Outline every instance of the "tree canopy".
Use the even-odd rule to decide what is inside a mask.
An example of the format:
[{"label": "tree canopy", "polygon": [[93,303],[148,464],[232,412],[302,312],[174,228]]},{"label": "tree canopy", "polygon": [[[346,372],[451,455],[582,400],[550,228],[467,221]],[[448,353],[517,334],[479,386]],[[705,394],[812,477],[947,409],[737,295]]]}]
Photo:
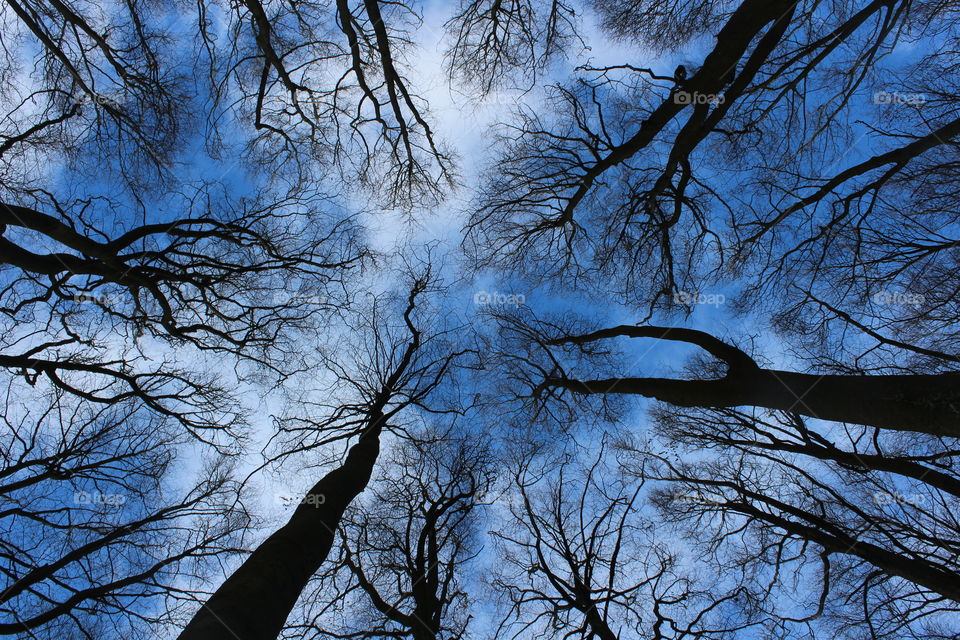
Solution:
[{"label": "tree canopy", "polygon": [[22,638],[396,639],[717,640],[729,638],[947,639],[960,636],[960,6],[956,0],[458,0],[448,3],[369,0],[6,0],[0,14],[0,635]]}]

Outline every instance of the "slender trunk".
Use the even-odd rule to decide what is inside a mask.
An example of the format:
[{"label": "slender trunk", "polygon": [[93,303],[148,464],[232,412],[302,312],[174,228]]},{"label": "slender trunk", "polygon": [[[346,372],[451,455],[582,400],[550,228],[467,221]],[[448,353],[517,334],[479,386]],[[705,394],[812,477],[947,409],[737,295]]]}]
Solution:
[{"label": "slender trunk", "polygon": [[857,556],[886,573],[912,582],[956,602],[960,602],[960,582],[955,574],[944,568],[914,557],[906,557],[837,530],[821,518],[772,500],[767,500],[783,510],[807,519],[811,524],[800,523],[779,515],[768,513],[748,503],[732,505],[732,510],[757,518],[780,528],[790,534],[816,543],[833,553]]}]

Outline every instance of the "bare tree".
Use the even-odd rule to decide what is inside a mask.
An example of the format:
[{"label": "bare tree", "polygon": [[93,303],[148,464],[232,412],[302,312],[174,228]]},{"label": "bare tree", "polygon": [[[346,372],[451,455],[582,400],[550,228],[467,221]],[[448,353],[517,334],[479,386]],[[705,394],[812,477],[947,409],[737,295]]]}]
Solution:
[{"label": "bare tree", "polygon": [[[665,520],[699,542],[706,556],[723,571],[735,571],[769,614],[774,628],[788,637],[802,627],[815,634],[828,629],[880,637],[951,637],[950,612],[956,609],[956,516],[957,492],[954,395],[957,387],[950,374],[803,374],[763,368],[741,350],[706,333],[689,329],[646,326],[623,326],[582,334],[559,326],[515,321],[510,330],[543,347],[563,345],[573,350],[575,368],[610,365],[623,358],[601,345],[616,337],[665,339],[697,346],[717,360],[696,362],[686,378],[633,378],[617,372],[615,377],[581,380],[566,372],[571,359],[562,353],[513,357],[517,377],[539,402],[562,405],[564,391],[575,395],[638,394],[665,402],[656,409],[658,432],[637,446],[637,457],[631,468],[640,479],[667,484],[655,494]],[[790,602],[804,602],[804,612],[793,611]],[[581,404],[567,408],[574,415],[588,408]],[[563,410],[543,409],[563,418]],[[761,410],[736,410],[737,406],[757,407]]]},{"label": "bare tree", "polygon": [[546,377],[541,386],[548,388],[559,388],[582,394],[611,394],[622,393],[643,395],[684,407],[729,407],[749,405],[798,413],[809,417],[952,437],[960,436],[960,374],[953,372],[930,374],[851,375],[802,373],[763,368],[745,352],[702,331],[680,328],[625,325],[582,335],[566,336],[550,340],[546,343],[578,345],[620,336],[680,341],[700,347],[723,363],[727,370],[723,378],[703,380],[622,377],[590,380],[571,379],[564,375]]},{"label": "bare tree", "polygon": [[514,76],[521,74],[520,80],[536,85],[538,75],[553,60],[578,41],[576,9],[574,3],[558,1],[545,2],[540,0],[462,0],[457,8],[455,15],[448,20],[446,28],[453,41],[445,55],[450,77],[478,90],[484,95],[511,81]]},{"label": "bare tree", "polygon": [[[282,457],[311,450],[325,444],[357,438],[340,465],[324,475],[311,487],[286,524],[261,543],[202,606],[179,638],[276,638],[303,590],[329,553],[345,510],[369,483],[380,451],[381,433],[399,428],[401,414],[416,407],[428,407],[429,396],[441,387],[451,370],[470,350],[451,350],[442,341],[443,333],[427,334],[416,314],[421,295],[435,286],[428,265],[425,273],[416,274],[400,311],[375,300],[369,316],[370,332],[357,341],[370,347],[359,371],[345,370],[339,360],[329,363],[338,385],[352,390],[356,400],[340,403],[324,418],[294,421],[294,426],[281,434],[282,438],[312,438],[294,447],[284,447]],[[456,407],[440,406],[440,411],[457,411]],[[399,323],[388,314],[398,313]]]},{"label": "bare tree", "polygon": [[[359,216],[343,213],[332,192],[408,212],[437,205],[456,184],[454,157],[438,137],[414,67],[424,3],[339,0],[158,3],[147,0],[8,0],[0,9],[0,365],[5,373],[0,413],[0,634],[79,638],[140,635],[146,625],[182,629],[181,638],[371,637],[462,638],[474,631],[464,569],[474,567],[480,516],[501,515],[495,585],[507,607],[500,636],[579,638],[721,638],[743,635],[879,638],[956,636],[958,552],[956,437],[960,436],[958,146],[957,0],[593,0],[460,0],[446,24],[446,78],[484,94],[509,86],[531,89],[558,70],[586,32],[624,45],[624,59],[584,64],[546,90],[547,104],[519,110],[490,142],[495,152],[462,239],[469,266],[559,289],[587,285],[647,316],[635,327],[597,317],[544,323],[497,311],[505,341],[474,351],[434,277],[441,266],[399,270],[413,282],[404,294],[363,297],[363,290],[390,289],[388,268],[375,274]],[[267,382],[291,402],[274,417],[262,467],[311,486],[286,523],[251,550],[240,535],[255,528],[232,470],[249,420],[235,387]],[[726,335],[675,326],[701,292],[723,287],[736,300],[735,311],[785,337],[795,361],[771,364]],[[465,396],[497,405],[493,436],[528,446],[511,469],[518,501],[477,510],[491,481],[486,449],[466,445]],[[607,443],[581,428],[593,418],[624,419],[631,395],[658,399],[656,431],[633,443],[627,478],[617,473]],[[610,343],[626,337],[681,343],[707,353],[674,379],[627,370]],[[591,462],[550,456],[579,440]],[[501,356],[496,383],[479,370],[487,353]],[[221,159],[245,170],[242,178],[219,177]],[[425,423],[453,425],[442,437],[423,437]],[[217,570],[227,575],[216,590],[207,586]]]},{"label": "bare tree", "polygon": [[351,298],[344,282],[366,259],[353,219],[334,210],[327,196],[306,187],[284,192],[281,179],[237,188],[222,178],[207,183],[193,175],[204,160],[185,162],[185,131],[194,131],[198,88],[183,65],[184,22],[155,3],[16,2],[4,4],[0,71],[6,80],[0,102],[0,366],[6,372],[0,434],[4,455],[2,470],[2,632],[35,637],[130,637],[148,624],[180,626],[217,560],[242,551],[238,535],[253,526],[244,509],[231,458],[239,452],[248,418],[233,388],[238,380],[268,374],[276,381],[303,369],[302,332],[313,331]]},{"label": "bare tree", "polygon": [[229,459],[188,461],[190,437],[173,421],[145,411],[133,400],[97,406],[57,389],[40,405],[36,396],[25,393],[23,381],[7,380],[0,456],[0,634],[37,638],[129,637],[140,632],[145,622],[160,625],[176,623],[183,591],[209,570],[211,561],[238,552],[239,535],[252,523],[243,506],[238,484],[232,477]]},{"label": "bare tree", "polygon": [[[777,612],[783,628],[838,629],[871,637],[947,637],[955,632],[957,550],[955,509],[957,504],[956,452],[942,447],[934,438],[926,442],[874,430],[816,430],[798,417],[780,414],[758,415],[731,410],[658,413],[658,429],[674,446],[670,452],[641,445],[631,467],[645,478],[663,483],[656,500],[665,518],[699,541],[706,553],[765,593],[766,607]],[[694,462],[681,462],[677,448],[713,452]],[[803,603],[801,612],[789,602]],[[820,588],[808,588],[809,579]]]},{"label": "bare tree", "polygon": [[478,509],[492,481],[491,459],[484,447],[461,440],[452,440],[448,430],[432,429],[395,443],[390,449],[370,495],[351,505],[343,516],[338,533],[342,542],[335,556],[313,580],[303,595],[304,608],[287,626],[282,637],[320,637],[363,638],[375,635],[431,640],[466,637],[473,599],[466,588],[477,568],[470,565],[480,551],[477,527],[483,511]]},{"label": "bare tree", "polygon": [[[226,387],[183,366],[188,350],[223,352],[281,377],[297,370],[296,334],[347,301],[343,278],[367,256],[357,237],[357,226],[350,217],[332,211],[327,197],[307,187],[284,192],[275,183],[249,186],[235,193],[230,184],[203,182],[191,174],[203,161],[186,162],[179,153],[180,129],[197,124],[189,92],[199,92],[172,54],[184,40],[184,20],[137,1],[100,6],[96,3],[16,1],[3,6],[5,48],[0,68],[9,77],[36,54],[39,64],[0,96],[0,140],[0,311],[4,332],[0,347],[0,365],[13,375],[68,391],[99,405],[134,397],[159,414],[178,418],[194,434],[237,424]],[[151,338],[181,350],[180,363],[158,365]],[[62,161],[68,159],[60,175],[45,169]]]},{"label": "bare tree", "polygon": [[585,462],[564,454],[561,460],[531,453],[519,457],[512,471],[516,498],[510,500],[506,526],[496,534],[500,553],[506,562],[495,569],[493,587],[502,594],[509,608],[497,634],[512,638],[529,637],[598,638],[609,640],[626,637],[665,639],[734,637],[758,623],[750,609],[749,593],[737,585],[724,594],[725,584],[698,587],[684,571],[678,548],[659,539],[652,526],[643,519],[643,482],[633,482],[619,474],[604,445]]},{"label": "bare tree", "polygon": [[[119,2],[116,7],[56,0],[51,3],[11,2],[4,6],[4,75],[14,74],[22,58],[39,52],[39,64],[25,82],[0,96],[6,112],[0,142],[4,180],[0,206],[0,300],[5,326],[0,358],[12,388],[30,391],[29,405],[53,396],[49,411],[25,417],[9,395],[4,410],[10,454],[11,500],[3,535],[10,632],[55,633],[71,626],[79,634],[96,634],[95,614],[148,618],[147,608],[159,598],[181,598],[171,578],[188,579],[191,559],[224,554],[240,521],[229,519],[236,489],[222,462],[179,498],[155,499],[185,433],[210,442],[225,432],[219,453],[234,453],[245,418],[230,388],[230,375],[204,373],[195,359],[209,351],[236,367],[236,377],[266,371],[279,380],[304,370],[303,332],[315,331],[351,297],[345,280],[365,259],[353,218],[333,212],[326,196],[283,176],[230,193],[230,185],[190,183],[190,162],[180,165],[185,138],[179,134],[199,125],[193,108],[207,99],[206,89],[179,64],[189,56],[187,21],[163,22],[151,3]],[[252,1],[238,8],[239,23],[223,51],[212,46],[211,4],[198,3],[201,51],[197,61],[210,63],[218,101],[243,84],[246,61],[228,58],[252,44],[265,65],[255,96],[254,125],[290,141],[286,123],[273,122],[276,88],[267,84],[273,72],[293,103],[303,97],[324,132],[313,130],[296,153],[333,150],[342,162],[356,160],[373,184],[391,176],[390,201],[412,203],[439,191],[436,182],[449,178],[446,156],[439,150],[423,114],[426,106],[412,95],[400,70],[404,30],[387,27],[415,14],[373,1],[356,8],[340,2],[334,12],[345,40],[335,61],[356,77],[299,97],[287,67],[291,52],[283,50],[288,18]],[[320,420],[358,440],[343,467],[318,485],[321,495],[346,478],[334,516],[303,509],[278,537],[304,535],[329,520],[331,535],[340,512],[370,477],[381,431],[403,406],[417,406],[443,378],[454,353],[421,363],[423,340],[413,320],[415,300],[426,285],[418,280],[402,314],[408,335],[400,348],[379,333],[371,360],[384,376],[360,382],[362,401]],[[78,465],[102,495],[126,497],[142,476],[143,484],[119,513],[104,503],[26,507],[27,498],[12,491],[48,489],[54,502],[69,490],[72,466]],[[40,445],[18,445],[35,439],[48,448],[49,419],[72,405],[79,423],[61,427],[92,435],[88,448],[106,462],[72,460],[85,451],[42,452]],[[66,176],[35,175],[37,166],[64,152],[72,153]],[[202,611],[221,610],[238,580],[228,580]],[[328,59],[329,49],[308,36],[294,51]],[[273,537],[240,570],[241,576],[277,551]],[[300,4],[293,12],[311,24],[319,8]],[[65,466],[31,476],[30,471],[59,456]],[[20,540],[35,520],[42,542]],[[248,159],[268,165],[270,155],[249,155]],[[149,560],[123,558],[135,548]],[[310,552],[325,555],[331,541]],[[198,559],[195,578],[208,568]]]},{"label": "bare tree", "polygon": [[[4,111],[0,131],[0,164],[5,175],[5,189],[36,183],[37,161],[51,153],[63,153],[102,172],[106,162],[141,187],[162,174],[182,137],[184,120],[189,114],[189,95],[192,90],[185,70],[174,65],[169,45],[178,14],[174,8],[159,13],[153,4],[136,0],[112,3],[12,0],[0,8],[4,29],[0,71],[7,80],[0,101]],[[33,67],[32,73],[18,81],[10,81],[24,69]]]},{"label": "bare tree", "polygon": [[[828,291],[837,281],[816,268],[819,261],[844,263],[848,277],[862,277],[862,269],[877,264],[862,254],[836,254],[838,247],[873,243],[856,229],[884,228],[891,238],[903,222],[868,221],[855,211],[882,207],[916,231],[892,246],[875,246],[891,282],[906,288],[909,274],[896,268],[905,258],[917,267],[950,259],[935,247],[946,246],[954,239],[934,234],[950,192],[938,176],[949,174],[957,125],[951,106],[957,102],[954,86],[932,81],[949,68],[950,44],[889,74],[881,60],[899,41],[925,37],[950,23],[930,24],[931,4],[875,2],[831,10],[820,3],[597,2],[609,34],[650,48],[683,53],[695,37],[716,36],[702,60],[682,64],[675,70],[659,70],[632,63],[584,68],[580,76],[556,88],[549,108],[526,113],[506,130],[499,145],[504,151],[491,165],[487,186],[479,193],[465,244],[477,260],[539,279],[592,282],[649,311],[685,308],[675,297],[763,270],[763,296],[777,298],[784,281],[775,274],[784,269],[804,284],[816,279]],[[882,151],[847,159],[852,144],[866,138]],[[932,207],[925,204],[919,193],[937,193]],[[910,101],[878,109],[877,101]],[[950,15],[954,3],[936,3]]]},{"label": "bare tree", "polygon": [[227,47],[215,45],[216,32],[207,25],[200,31],[212,58],[216,99],[225,105],[236,103],[239,90],[239,105],[260,133],[254,162],[266,167],[293,166],[302,178],[316,177],[308,159],[332,169],[349,184],[358,179],[388,206],[415,207],[440,199],[453,178],[451,154],[442,147],[429,122],[426,103],[412,89],[405,70],[405,51],[413,46],[410,33],[420,22],[413,3],[387,3],[376,0],[323,2],[269,3],[250,0],[224,9],[230,22]]}]

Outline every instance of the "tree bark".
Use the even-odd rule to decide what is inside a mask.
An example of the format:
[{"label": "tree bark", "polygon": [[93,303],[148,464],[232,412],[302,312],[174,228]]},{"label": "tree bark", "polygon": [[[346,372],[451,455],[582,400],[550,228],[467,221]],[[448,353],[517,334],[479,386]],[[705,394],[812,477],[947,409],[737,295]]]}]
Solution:
[{"label": "tree bark", "polygon": [[960,437],[960,374],[855,376],[803,374],[778,370],[759,369],[749,372],[737,372],[717,380],[677,380],[657,378],[629,378],[590,380],[584,381],[556,378],[549,378],[545,384],[583,394],[610,393],[643,395],[679,406],[708,408],[753,406],[793,412],[813,418],[866,425],[897,430],[919,432],[937,436]]},{"label": "tree bark", "polygon": [[379,438],[383,417],[381,413],[350,451],[344,464],[325,475],[310,491],[292,515],[288,523],[263,542],[221,586],[198,612],[180,635],[178,640],[275,640],[281,631],[286,619],[307,583],[326,558],[331,548],[338,524],[346,507],[368,485],[379,451]]},{"label": "tree bark", "polygon": [[581,344],[613,336],[652,337],[696,344],[727,364],[729,372],[723,378],[711,380],[686,380],[629,377],[580,381],[563,377],[548,377],[543,386],[564,388],[580,394],[635,394],[653,398],[679,406],[712,408],[746,406],[762,407],[796,413],[813,418],[949,437],[960,437],[960,373],[875,375],[807,374],[759,367],[748,355],[708,334],[696,330],[656,327],[621,326],[582,336],[573,336],[551,341],[547,344]]}]

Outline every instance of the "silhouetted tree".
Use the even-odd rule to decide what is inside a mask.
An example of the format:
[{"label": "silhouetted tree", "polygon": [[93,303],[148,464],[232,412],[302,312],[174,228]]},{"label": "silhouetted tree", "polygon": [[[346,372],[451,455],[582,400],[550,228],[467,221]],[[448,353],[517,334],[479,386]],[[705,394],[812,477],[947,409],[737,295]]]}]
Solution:
[{"label": "silhouetted tree", "polygon": [[[329,362],[339,388],[348,388],[356,399],[338,404],[325,418],[296,421],[281,437],[312,438],[296,447],[284,448],[283,457],[333,442],[356,438],[344,461],[310,487],[286,524],[261,543],[202,606],[180,636],[181,640],[193,638],[276,638],[303,590],[329,554],[345,510],[369,483],[379,455],[382,432],[397,429],[403,412],[429,407],[429,396],[440,388],[452,369],[472,353],[468,350],[452,350],[443,341],[444,332],[428,333],[416,313],[422,295],[436,286],[428,263],[423,273],[415,274],[404,304],[399,310],[375,299],[368,315],[369,332],[360,331],[355,343],[364,346],[365,358],[358,361],[356,372],[342,369],[342,360]],[[440,412],[457,411],[456,407],[440,406]]]},{"label": "silhouetted tree", "polygon": [[[951,178],[957,133],[954,45],[946,44],[899,68],[883,64],[884,56],[900,42],[918,40],[950,28],[930,19],[933,11],[955,12],[954,3],[870,2],[856,8],[816,2],[665,2],[595,3],[608,35],[675,56],[698,38],[714,38],[697,62],[683,65],[686,77],[626,61],[621,64],[585,68],[571,81],[556,86],[545,109],[527,112],[504,128],[485,185],[477,197],[464,245],[481,266],[492,265],[556,284],[591,283],[645,309],[689,309],[682,295],[724,285],[742,277],[745,288],[757,287],[752,303],[800,299],[805,286],[844,296],[840,309],[883,291],[925,294],[915,279],[949,278],[951,232],[938,231],[950,222]],[[873,286],[840,286],[870,275]],[[849,153],[854,140],[864,140],[863,152]]]},{"label": "silhouetted tree", "polygon": [[208,24],[200,32],[214,62],[213,79],[216,99],[224,106],[237,104],[259,133],[253,162],[273,170],[288,165],[296,169],[301,181],[314,179],[328,168],[347,185],[358,181],[375,192],[386,206],[417,207],[442,199],[453,178],[452,158],[437,138],[427,118],[427,105],[409,84],[405,52],[412,46],[411,33],[420,22],[413,3],[339,0],[328,2],[269,3],[249,0],[222,9],[221,17],[229,21],[227,45],[216,44],[217,31]]},{"label": "silhouetted tree", "polygon": [[[956,515],[960,485],[955,467],[956,452],[932,438],[922,439],[868,429],[818,429],[794,414],[753,414],[732,410],[658,413],[658,429],[671,448],[654,449],[647,444],[636,447],[636,457],[628,467],[643,478],[663,483],[655,499],[666,519],[695,539],[728,570],[743,576],[747,585],[763,586],[768,608],[778,612],[784,629],[806,628],[813,634],[829,629],[875,637],[948,637],[955,633],[957,556]],[[694,451],[705,452],[695,462],[689,454]]]},{"label": "silhouetted tree", "polygon": [[480,504],[485,499],[492,480],[491,458],[482,446],[452,439],[442,430],[432,429],[393,444],[369,494],[346,509],[338,534],[343,543],[303,594],[304,608],[287,627],[282,637],[322,637],[363,638],[375,634],[433,640],[466,637],[471,604],[477,599],[469,595],[468,583],[475,580],[476,567],[470,564],[480,552],[478,533]]},{"label": "silhouetted tree", "polygon": [[685,572],[677,546],[664,541],[642,514],[644,484],[620,475],[604,445],[585,462],[564,454],[561,459],[532,452],[518,456],[512,470],[515,496],[507,501],[505,528],[495,533],[503,562],[494,569],[493,588],[502,594],[509,608],[497,635],[512,638],[525,637],[600,638],[606,640],[628,637],[664,639],[736,637],[759,622],[749,608],[749,593],[737,585],[724,594],[725,585],[698,586]]},{"label": "silhouetted tree", "polygon": [[174,422],[143,409],[134,399],[105,405],[90,403],[57,389],[39,404],[37,396],[26,393],[23,380],[7,380],[0,453],[0,634],[34,638],[127,637],[138,634],[146,622],[161,625],[177,622],[181,591],[197,584],[213,560],[238,552],[239,534],[251,525],[227,459],[190,459],[190,437]]},{"label": "silhouetted tree", "polygon": [[696,345],[721,361],[727,367],[723,378],[700,380],[622,377],[586,380],[549,376],[543,382],[543,387],[556,387],[583,394],[613,394],[622,393],[642,395],[683,407],[719,407],[756,406],[796,413],[814,418],[953,437],[960,437],[960,371],[932,374],[846,375],[822,373],[799,373],[761,367],[745,352],[702,331],[680,328],[624,325],[587,334],[552,339],[547,343],[577,345],[620,336],[678,341]]},{"label": "silhouetted tree", "polygon": [[[492,309],[500,335],[473,334],[460,325],[433,246],[415,269],[400,255],[373,255],[362,217],[344,209],[432,209],[456,188],[455,154],[442,143],[424,98],[437,87],[416,85],[422,12],[439,6],[407,0],[332,0],[159,3],[146,0],[8,0],[0,10],[0,385],[0,634],[36,637],[126,637],[176,627],[183,638],[371,637],[462,638],[473,632],[465,569],[475,567],[481,516],[497,523],[493,584],[507,608],[498,634],[521,638],[955,637],[958,581],[956,441],[960,433],[958,145],[957,0],[592,0],[463,0],[447,9],[445,78],[483,96],[504,88],[532,89],[530,99],[484,140],[493,151],[462,232],[466,269],[577,297],[590,291],[588,317]],[[257,536],[233,469],[250,436],[260,439],[264,467],[308,489],[285,524],[250,549],[240,535]],[[620,337],[702,349],[683,374],[661,378],[615,351]],[[483,436],[511,455],[505,501],[489,505],[490,453],[468,442],[475,424],[462,414],[481,404],[496,415]],[[745,335],[698,311],[700,296],[722,292],[743,321],[769,333],[747,349]],[[268,430],[249,432],[248,397],[287,400]],[[633,422],[614,457],[607,438],[584,428],[596,418]],[[636,396],[655,399],[655,428],[637,438]],[[570,55],[593,41],[607,47],[599,64]],[[615,299],[642,322],[630,326],[605,306]],[[790,360],[763,361],[782,345]],[[413,284],[393,296],[397,275]]]},{"label": "silhouetted tree", "polygon": [[447,33],[452,41],[446,53],[447,66],[450,77],[486,94],[508,83],[520,81],[535,84],[539,75],[552,60],[562,55],[568,47],[579,41],[575,4],[571,2],[532,0],[461,0],[455,14],[446,24]]},{"label": "silhouetted tree", "polygon": [[304,368],[303,332],[313,332],[351,299],[346,280],[358,276],[368,254],[359,240],[357,224],[312,185],[290,187],[281,176],[238,185],[222,176],[204,178],[212,159],[192,156],[206,90],[185,65],[193,35],[177,7],[135,0],[113,3],[15,1],[3,6],[0,113],[0,367],[4,372],[0,433],[3,451],[0,529],[2,633],[43,637],[130,637],[149,623],[179,625],[215,561],[241,550],[237,534],[250,528],[230,456],[240,452],[248,417],[235,391],[238,381],[280,380]]},{"label": "silhouetted tree", "polygon": [[175,7],[164,8],[139,0],[103,3],[23,0],[11,0],[1,9],[4,27],[0,72],[6,80],[0,106],[3,116],[0,128],[0,169],[4,176],[4,190],[37,188],[38,162],[65,154],[72,160],[102,171],[104,162],[119,168],[121,174],[140,186],[156,179],[165,170],[182,137],[190,113],[189,98],[194,89],[170,45],[179,13]]}]

